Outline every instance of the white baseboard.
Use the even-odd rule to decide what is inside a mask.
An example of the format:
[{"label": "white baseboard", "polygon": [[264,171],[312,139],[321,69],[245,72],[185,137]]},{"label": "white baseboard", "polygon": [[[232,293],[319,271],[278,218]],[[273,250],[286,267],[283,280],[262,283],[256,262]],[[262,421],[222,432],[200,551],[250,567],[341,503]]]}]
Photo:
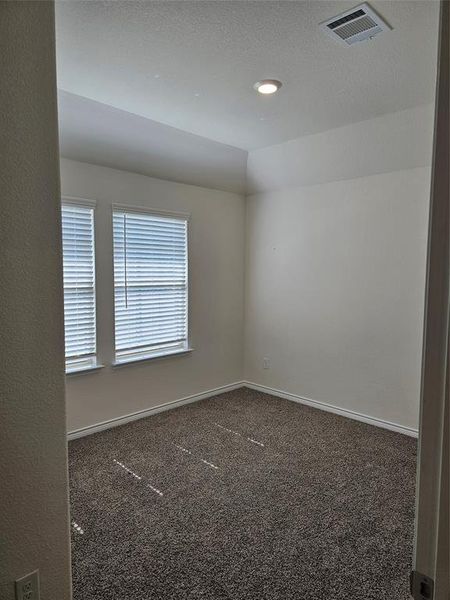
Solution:
[{"label": "white baseboard", "polygon": [[236,382],[234,383],[219,387],[163,404],[109,420],[69,432],[67,436],[69,441],[96,433],[140,419],[184,405],[208,398],[227,392],[235,390],[244,386],[244,382]]},{"label": "white baseboard", "polygon": [[244,380],[243,385],[251,389],[306,405],[355,420],[379,427],[407,435],[411,437],[418,437],[418,430],[398,424],[366,415],[347,409],[341,408],[322,402],[303,397],[298,395]]},{"label": "white baseboard", "polygon": [[325,403],[266,386],[247,381],[242,381],[219,387],[143,410],[72,431],[68,433],[68,441],[86,436],[118,426],[162,412],[244,387],[302,404],[372,425],[407,435],[411,437],[418,437],[418,430],[398,424],[366,415],[347,409],[341,408]]}]

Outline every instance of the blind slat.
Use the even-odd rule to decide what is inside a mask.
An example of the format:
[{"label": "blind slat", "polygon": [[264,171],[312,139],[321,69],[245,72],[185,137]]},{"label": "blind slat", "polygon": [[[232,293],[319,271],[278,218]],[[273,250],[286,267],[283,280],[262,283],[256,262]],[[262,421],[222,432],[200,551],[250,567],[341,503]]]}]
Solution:
[{"label": "blind slat", "polygon": [[131,360],[154,353],[172,352],[186,347],[188,327],[187,312],[187,220],[142,213],[115,210],[113,216],[115,313],[115,343],[117,360]]},{"label": "blind slat", "polygon": [[63,275],[64,281],[64,310],[66,371],[78,368],[84,368],[90,365],[95,365],[96,343],[95,288],[94,226],[94,208],[65,204],[62,208]]}]

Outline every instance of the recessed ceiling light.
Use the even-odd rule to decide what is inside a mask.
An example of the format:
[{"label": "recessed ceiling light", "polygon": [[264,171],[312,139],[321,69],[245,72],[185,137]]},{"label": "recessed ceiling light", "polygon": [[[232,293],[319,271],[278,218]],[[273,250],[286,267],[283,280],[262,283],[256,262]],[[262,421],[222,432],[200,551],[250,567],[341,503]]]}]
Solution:
[{"label": "recessed ceiling light", "polygon": [[272,94],[279,90],[282,85],[280,81],[272,79],[266,79],[256,82],[253,86],[255,90],[262,94],[266,95],[268,94]]}]

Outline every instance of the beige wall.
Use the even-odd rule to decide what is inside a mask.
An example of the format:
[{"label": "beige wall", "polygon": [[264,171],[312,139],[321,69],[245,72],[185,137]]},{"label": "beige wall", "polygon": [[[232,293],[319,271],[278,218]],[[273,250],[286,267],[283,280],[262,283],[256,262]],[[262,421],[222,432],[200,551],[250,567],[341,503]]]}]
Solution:
[{"label": "beige wall", "polygon": [[[91,199],[97,201],[96,218],[97,293],[99,357],[107,366],[99,372],[70,376],[66,378],[67,396],[68,427],[70,431],[145,409],[242,380],[243,354],[244,218],[244,198],[237,194],[164,181],[126,172],[63,159],[61,163],[62,194]],[[113,368],[109,366],[113,359],[113,299],[111,213],[112,203],[190,213],[190,244],[189,249],[190,271],[190,341],[194,349],[192,353]]]},{"label": "beige wall", "polygon": [[438,73],[436,95],[436,116],[434,134],[428,253],[422,380],[420,418],[419,450],[416,491],[415,531],[413,569],[434,579],[434,600],[446,600],[450,599],[449,472],[450,467],[449,448],[450,357],[449,352],[449,300],[450,254],[449,250],[450,212],[449,196],[450,192],[450,137],[450,2],[442,2],[440,8],[440,28],[438,50]]},{"label": "beige wall", "polygon": [[[316,172],[316,184],[268,189],[247,198],[246,240],[245,380],[408,428],[418,429],[427,229],[430,183],[430,167],[407,168],[373,175],[364,173],[364,160],[357,157],[371,144],[370,133],[375,129],[370,121],[343,128],[341,139],[334,131],[311,140],[312,150],[322,155],[321,173]],[[395,125],[395,114],[374,120],[385,138],[373,160],[382,166],[384,148],[392,154],[390,164],[405,167],[404,154],[411,154],[408,147],[412,141],[422,146],[421,161],[431,161],[432,117],[428,108],[418,108],[415,112],[395,113],[401,124]],[[287,143],[285,148],[275,147],[249,155],[249,165],[252,175],[278,169],[277,162],[284,155],[291,171],[288,181],[301,182],[303,175],[295,170],[297,151],[308,154],[307,139]],[[279,172],[260,180],[261,187],[273,187],[279,179]],[[345,179],[345,173],[354,162],[361,165],[359,176]],[[408,134],[396,139],[405,122],[409,123]],[[263,358],[270,359],[270,369],[263,369]],[[347,154],[345,160],[340,157],[343,143]],[[337,181],[329,181],[330,170]],[[411,160],[415,167],[417,150]],[[333,164],[333,156],[342,169]]]},{"label": "beige wall", "polygon": [[[413,427],[417,424],[429,179],[429,168],[404,168],[395,172],[261,193],[247,199],[246,379]],[[0,4],[0,36],[3,48],[0,125],[2,152],[0,236],[5,253],[1,266],[1,397],[0,444],[2,481],[0,595],[5,600],[14,598],[13,580],[36,568],[40,569],[42,598],[67,600],[70,595],[63,357],[63,344],[54,53],[53,7],[51,3],[11,2]],[[98,200],[97,226],[99,351],[106,364],[112,359],[112,284],[110,203],[119,202],[191,213],[191,313],[193,354],[67,378],[69,429],[75,429],[242,379],[244,199],[235,194],[172,183],[71,161],[62,161],[63,193]],[[262,371],[262,357],[271,359],[271,369]]]},{"label": "beige wall", "polygon": [[247,165],[248,193],[252,194],[273,190],[346,180],[373,175],[431,165],[431,140],[434,116],[434,104],[427,104],[344,126],[313,135],[306,136],[250,152]]},{"label": "beige wall", "polygon": [[0,101],[0,128],[1,146],[0,200],[1,206],[0,233],[2,256],[0,267],[0,487],[0,596],[2,600],[15,599],[14,580],[39,568],[42,599],[68,600],[70,596],[69,528],[68,521],[66,435],[64,395],[62,280],[61,273],[59,190],[56,106],[53,3],[1,2],[0,6],[1,72]]},{"label": "beige wall", "polygon": [[[250,153],[249,176],[260,192],[245,199],[235,194],[164,181],[126,172],[63,159],[61,165],[63,194],[97,200],[96,223],[98,329],[100,359],[107,365],[99,372],[67,377],[68,423],[71,431],[246,379],[245,380],[416,430],[418,417],[426,245],[430,176],[429,166],[419,166],[431,161],[433,109],[427,106],[382,117]],[[123,203],[191,213],[190,272],[191,354],[118,368],[109,367],[113,359],[113,301],[111,219],[111,203]],[[298,156],[308,156],[308,151],[324,158],[314,174],[297,168]],[[382,171],[390,164],[396,170],[372,175],[371,168]],[[371,161],[360,157],[370,147]],[[263,369],[263,358],[270,359],[270,369]],[[245,319],[243,311],[245,261]],[[389,148],[389,162],[385,162],[384,152]],[[409,151],[412,143],[421,150]],[[376,144],[371,138],[378,131]]]},{"label": "beige wall", "polygon": [[[421,351],[428,203],[429,171],[426,167],[412,170],[253,196],[248,199],[245,378],[250,381],[412,428],[417,428],[421,364]],[[271,360],[270,369],[263,369],[264,356]]]}]

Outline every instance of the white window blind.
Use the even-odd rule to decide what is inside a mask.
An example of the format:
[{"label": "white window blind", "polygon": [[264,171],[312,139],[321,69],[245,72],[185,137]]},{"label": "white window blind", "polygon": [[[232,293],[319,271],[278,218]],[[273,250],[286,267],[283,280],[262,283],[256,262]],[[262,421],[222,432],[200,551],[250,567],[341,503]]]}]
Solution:
[{"label": "white window blind", "polygon": [[63,272],[64,276],[64,311],[66,372],[74,371],[96,366],[96,325],[95,302],[95,269],[94,246],[94,211],[93,207],[63,204],[62,209]]},{"label": "white window blind", "polygon": [[174,353],[187,349],[188,337],[188,278],[187,219],[183,217],[168,217],[149,213],[115,209],[113,213],[115,312],[115,341],[116,361],[120,363]]}]

